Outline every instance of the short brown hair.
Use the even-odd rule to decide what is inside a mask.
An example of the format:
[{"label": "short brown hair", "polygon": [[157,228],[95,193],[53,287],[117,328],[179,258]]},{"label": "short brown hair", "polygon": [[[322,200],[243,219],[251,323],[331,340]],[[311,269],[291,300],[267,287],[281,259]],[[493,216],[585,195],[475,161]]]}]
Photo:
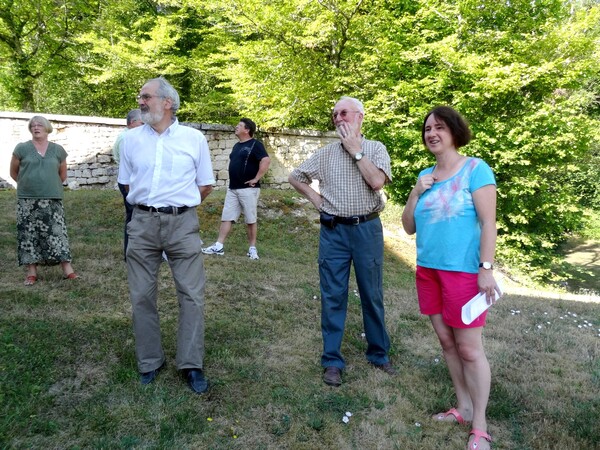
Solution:
[{"label": "short brown hair", "polygon": [[428,119],[432,115],[434,115],[436,119],[440,120],[447,125],[453,138],[454,145],[457,149],[468,144],[472,138],[472,134],[467,121],[454,109],[448,106],[438,106],[433,109],[425,116],[422,127],[422,141],[425,146],[425,125]]}]

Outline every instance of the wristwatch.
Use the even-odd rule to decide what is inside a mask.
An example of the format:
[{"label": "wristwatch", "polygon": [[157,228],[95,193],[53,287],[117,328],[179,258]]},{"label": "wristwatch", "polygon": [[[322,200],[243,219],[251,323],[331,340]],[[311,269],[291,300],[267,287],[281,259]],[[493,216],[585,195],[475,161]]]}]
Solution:
[{"label": "wristwatch", "polygon": [[490,270],[494,268],[493,267],[492,263],[486,261],[479,263],[479,268],[482,268],[486,270]]},{"label": "wristwatch", "polygon": [[359,152],[354,155],[354,160],[356,161],[360,161],[363,157],[363,153],[361,152]]}]

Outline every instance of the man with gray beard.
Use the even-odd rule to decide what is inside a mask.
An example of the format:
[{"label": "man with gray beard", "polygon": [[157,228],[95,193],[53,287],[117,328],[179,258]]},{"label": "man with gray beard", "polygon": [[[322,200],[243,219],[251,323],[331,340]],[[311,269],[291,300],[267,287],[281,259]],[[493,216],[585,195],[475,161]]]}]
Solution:
[{"label": "man with gray beard", "polygon": [[148,80],[137,97],[144,125],[129,131],[123,138],[118,182],[126,186],[128,202],[134,206],[132,219],[127,228],[129,239],[126,257],[136,348],[136,357],[142,385],[152,383],[166,360],[162,346],[157,303],[157,277],[164,250],[167,255],[176,287],[179,306],[176,365],[186,378],[191,389],[198,394],[208,391],[208,383],[203,372],[204,342],[204,298],[205,276],[196,208],[211,191],[215,182],[206,138],[200,131],[180,125],[175,115],[180,103],[178,93],[163,77]]}]

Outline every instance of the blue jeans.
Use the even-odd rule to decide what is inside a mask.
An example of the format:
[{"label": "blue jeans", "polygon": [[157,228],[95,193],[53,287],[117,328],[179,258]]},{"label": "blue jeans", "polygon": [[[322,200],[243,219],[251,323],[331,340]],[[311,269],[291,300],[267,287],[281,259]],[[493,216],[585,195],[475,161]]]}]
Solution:
[{"label": "blue jeans", "polygon": [[323,339],[323,353],[320,361],[323,367],[334,366],[342,369],[346,366],[341,353],[341,345],[344,332],[348,299],[348,288],[351,264],[353,263],[360,296],[365,335],[368,344],[366,354],[367,361],[380,366],[389,361],[388,355],[390,340],[385,326],[383,296],[383,232],[380,218],[376,219],[356,225],[337,224],[333,229],[321,225],[319,251],[319,267],[322,309],[321,314],[321,324]]},{"label": "blue jeans", "polygon": [[124,255],[126,255],[127,248],[128,244],[128,239],[127,224],[132,220],[133,205],[129,204],[126,199],[127,193],[125,189],[125,185],[118,183],[118,186],[121,193],[122,194],[125,207],[125,213],[124,236]]}]

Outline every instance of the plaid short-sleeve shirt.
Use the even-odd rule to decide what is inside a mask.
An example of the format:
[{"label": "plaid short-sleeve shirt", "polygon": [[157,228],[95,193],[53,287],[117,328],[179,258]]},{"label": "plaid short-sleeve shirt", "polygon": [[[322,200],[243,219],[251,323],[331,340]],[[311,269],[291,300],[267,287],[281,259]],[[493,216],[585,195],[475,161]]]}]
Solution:
[{"label": "plaid short-sleeve shirt", "polygon": [[[328,145],[320,149],[292,172],[292,176],[301,182],[309,184],[314,180],[318,180],[320,193],[324,200],[323,211],[329,214],[345,217],[383,211],[385,202],[382,192],[373,190],[364,180],[357,166],[357,162],[344,150],[340,141]],[[362,152],[377,167],[383,171],[389,180],[391,180],[391,167],[390,158],[385,147],[381,142],[363,139],[362,144]]]}]

